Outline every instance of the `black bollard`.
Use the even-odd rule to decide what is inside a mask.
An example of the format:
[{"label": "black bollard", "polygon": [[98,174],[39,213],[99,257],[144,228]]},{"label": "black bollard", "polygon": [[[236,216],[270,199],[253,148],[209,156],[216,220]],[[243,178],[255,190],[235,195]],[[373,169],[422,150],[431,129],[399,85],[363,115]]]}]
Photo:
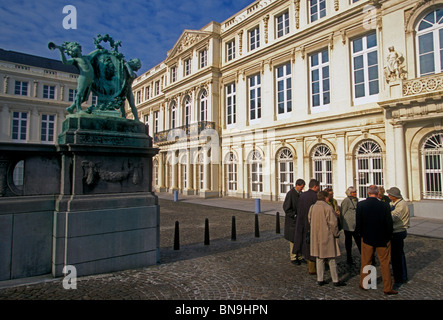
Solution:
[{"label": "black bollard", "polygon": [[258,214],[255,214],[255,237],[260,237],[259,230],[259,225]]},{"label": "black bollard", "polygon": [[179,223],[177,220],[175,223],[174,244],[174,250],[178,250],[180,249],[179,232]]},{"label": "black bollard", "polygon": [[279,234],[280,234],[280,219],[279,212],[277,212],[276,215],[276,233]]},{"label": "black bollard", "polygon": [[232,222],[231,235],[231,239],[232,241],[236,241],[236,231],[235,216],[232,216]]},{"label": "black bollard", "polygon": [[210,244],[209,235],[209,222],[207,217],[205,220],[205,228],[204,241],[204,245],[208,245]]}]

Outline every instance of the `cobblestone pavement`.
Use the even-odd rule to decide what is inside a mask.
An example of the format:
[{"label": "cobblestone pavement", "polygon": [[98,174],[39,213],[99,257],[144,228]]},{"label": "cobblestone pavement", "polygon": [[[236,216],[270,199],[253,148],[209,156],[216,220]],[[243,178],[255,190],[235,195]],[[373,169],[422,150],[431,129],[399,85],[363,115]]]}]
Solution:
[{"label": "cobblestone pavement", "polygon": [[[378,265],[378,286],[376,290],[363,291],[358,287],[359,279],[359,253],[354,243],[354,255],[357,264],[351,268],[346,264],[343,234],[340,241],[342,256],[338,258],[339,277],[348,284],[344,287],[333,287],[328,270],[325,279],[331,282],[327,285],[319,287],[316,282],[316,276],[308,274],[306,264],[295,266],[289,262],[289,244],[283,237],[284,217],[280,217],[281,234],[276,232],[276,215],[259,214],[259,238],[255,234],[255,214],[248,212],[207,206],[196,204],[159,199],[161,210],[161,264],[144,268],[77,278],[77,289],[64,290],[61,278],[47,279],[38,283],[6,287],[0,290],[0,300],[118,300],[122,299],[141,300],[286,300],[298,299],[311,300],[443,300],[443,274],[440,269],[443,264],[443,240],[409,235],[405,241],[405,250],[410,281],[399,289],[399,295],[387,296],[383,294],[380,269]],[[174,222],[179,220],[180,230],[180,250],[173,250]],[[204,229],[206,217],[209,222],[210,245],[204,245]],[[231,217],[235,215],[237,236],[235,241],[231,240]]]}]

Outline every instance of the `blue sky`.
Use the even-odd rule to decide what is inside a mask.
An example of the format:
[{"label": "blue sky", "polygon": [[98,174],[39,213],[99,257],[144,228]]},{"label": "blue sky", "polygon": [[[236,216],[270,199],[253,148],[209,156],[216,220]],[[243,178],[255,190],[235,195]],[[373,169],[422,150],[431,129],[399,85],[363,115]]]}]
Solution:
[{"label": "blue sky", "polygon": [[[94,50],[93,38],[100,34],[109,34],[116,40],[122,41],[122,47],[118,50],[123,53],[127,59],[138,58],[142,60],[142,68],[138,71],[139,75],[153,67],[166,58],[166,52],[172,48],[185,29],[198,30],[212,21],[220,23],[251,4],[255,0],[111,0],[16,0],[12,1],[0,0],[0,48],[7,50],[17,51],[55,59],[59,59],[59,54],[47,48],[47,43],[52,41],[59,45],[64,41],[78,41],[82,46],[84,55]],[[67,5],[75,6],[77,13],[77,29],[65,29],[62,22],[68,14],[63,14],[63,8]]]}]

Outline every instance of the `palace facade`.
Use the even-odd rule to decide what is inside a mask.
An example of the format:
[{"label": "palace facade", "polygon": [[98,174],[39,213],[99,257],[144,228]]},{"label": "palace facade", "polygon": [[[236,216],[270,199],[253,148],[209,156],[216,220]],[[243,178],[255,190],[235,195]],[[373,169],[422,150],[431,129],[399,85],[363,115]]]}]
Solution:
[{"label": "palace facade", "polygon": [[443,128],[443,1],[384,0],[379,1],[357,0],[258,0],[222,23],[211,22],[200,30],[184,30],[164,61],[134,80],[133,89],[140,118],[146,122],[160,152],[154,160],[154,186],[156,190],[198,195],[202,197],[229,196],[281,201],[297,178],[320,180],[322,187],[333,187],[336,199],[343,199],[348,186],[357,186],[359,198],[365,198],[368,185],[375,184],[387,188],[397,186],[406,200],[411,201],[414,215],[443,217]]}]

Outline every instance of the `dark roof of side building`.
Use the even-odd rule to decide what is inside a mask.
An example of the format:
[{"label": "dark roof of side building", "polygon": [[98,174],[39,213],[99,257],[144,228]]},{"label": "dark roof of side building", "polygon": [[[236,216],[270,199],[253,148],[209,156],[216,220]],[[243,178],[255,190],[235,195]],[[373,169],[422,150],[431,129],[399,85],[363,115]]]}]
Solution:
[{"label": "dark roof of side building", "polygon": [[28,54],[19,52],[12,51],[8,51],[0,48],[0,61],[6,61],[23,65],[38,67],[50,70],[60,71],[75,74],[79,74],[78,70],[75,66],[69,65],[64,65],[61,61],[47,58]]}]

